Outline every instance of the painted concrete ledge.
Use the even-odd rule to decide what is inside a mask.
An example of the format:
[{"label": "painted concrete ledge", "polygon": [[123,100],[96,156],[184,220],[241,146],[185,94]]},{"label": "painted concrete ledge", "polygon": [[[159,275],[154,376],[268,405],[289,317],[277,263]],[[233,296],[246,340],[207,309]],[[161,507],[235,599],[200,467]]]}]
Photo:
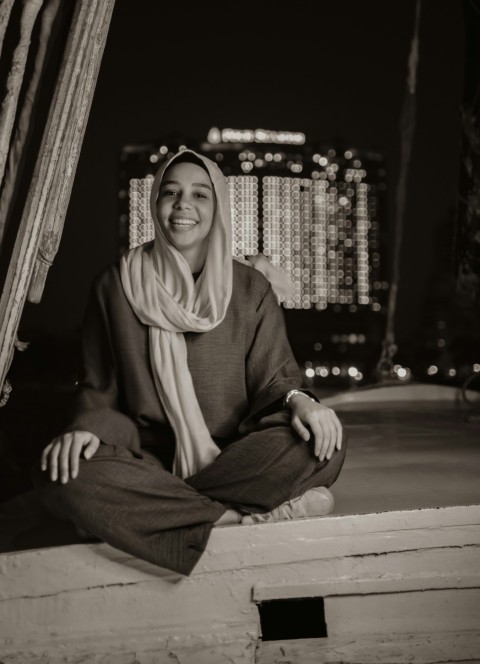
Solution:
[{"label": "painted concrete ledge", "polygon": [[[101,662],[105,664],[161,664],[173,661],[192,664],[271,662],[364,662],[369,648],[385,653],[385,662],[422,662],[474,660],[480,651],[480,505],[328,517],[262,525],[215,528],[205,554],[191,577],[183,578],[117,551],[105,544],[84,544],[0,555],[0,661],[4,664]],[[279,642],[261,643],[258,604],[271,599],[324,597],[328,638],[285,642],[293,654],[282,658]],[[312,659],[316,648],[322,660]],[[304,650],[305,660],[295,649]],[[455,633],[454,640],[445,637]]]}]

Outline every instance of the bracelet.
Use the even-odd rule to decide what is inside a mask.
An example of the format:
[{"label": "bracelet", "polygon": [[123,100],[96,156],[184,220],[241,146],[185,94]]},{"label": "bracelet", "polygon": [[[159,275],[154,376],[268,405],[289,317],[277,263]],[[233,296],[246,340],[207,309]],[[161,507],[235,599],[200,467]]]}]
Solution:
[{"label": "bracelet", "polygon": [[312,401],[316,401],[308,395],[301,391],[297,389],[291,389],[286,395],[283,402],[283,406],[285,409],[288,405],[289,400],[295,395],[298,394],[302,395],[308,398]]}]

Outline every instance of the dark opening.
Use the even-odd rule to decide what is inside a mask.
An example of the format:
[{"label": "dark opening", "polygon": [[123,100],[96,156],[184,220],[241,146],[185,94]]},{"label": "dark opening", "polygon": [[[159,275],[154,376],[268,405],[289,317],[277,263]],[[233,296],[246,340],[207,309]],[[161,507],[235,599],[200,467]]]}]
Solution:
[{"label": "dark opening", "polygon": [[309,638],[322,638],[327,637],[327,628],[325,620],[324,598],[296,598],[292,599],[273,600],[264,602],[258,605],[263,641]]}]

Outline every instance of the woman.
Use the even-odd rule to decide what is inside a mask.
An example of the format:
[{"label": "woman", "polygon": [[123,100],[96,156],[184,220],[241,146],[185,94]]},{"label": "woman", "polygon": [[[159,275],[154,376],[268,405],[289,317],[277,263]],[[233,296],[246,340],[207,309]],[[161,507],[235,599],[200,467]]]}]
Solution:
[{"label": "woman", "polygon": [[268,281],[257,270],[232,259],[229,198],[226,180],[213,161],[185,149],[162,167],[153,181],[150,209],[155,223],[155,241],[126,253],[119,265],[108,268],[97,280],[85,320],[83,345],[84,375],[78,389],[75,415],[68,429],[45,448],[34,481],[47,508],[56,515],[72,520],[77,527],[127,552],[183,574],[190,574],[205,548],[212,526],[330,513],[333,502],[327,489],[339,474],[346,451],[341,426],[334,412],[299,390],[301,379],[286,337],[283,316]]}]

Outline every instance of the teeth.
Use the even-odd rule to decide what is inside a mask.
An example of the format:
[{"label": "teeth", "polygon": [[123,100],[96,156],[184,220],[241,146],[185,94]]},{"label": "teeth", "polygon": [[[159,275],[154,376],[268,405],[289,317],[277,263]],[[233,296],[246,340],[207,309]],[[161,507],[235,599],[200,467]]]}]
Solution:
[{"label": "teeth", "polygon": [[185,227],[194,226],[197,222],[193,220],[189,219],[175,219],[170,221],[173,225],[177,225]]}]

